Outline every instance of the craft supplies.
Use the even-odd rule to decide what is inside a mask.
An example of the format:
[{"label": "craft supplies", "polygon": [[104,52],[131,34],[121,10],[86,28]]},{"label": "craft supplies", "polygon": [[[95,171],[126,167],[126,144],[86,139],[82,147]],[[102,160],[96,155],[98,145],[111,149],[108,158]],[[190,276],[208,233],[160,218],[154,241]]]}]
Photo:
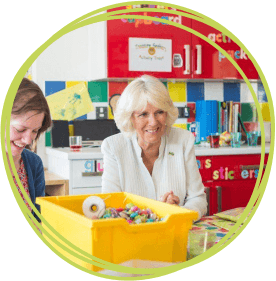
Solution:
[{"label": "craft supplies", "polygon": [[[118,264],[122,263],[130,258],[135,259],[145,258],[152,261],[161,260],[165,262],[186,262],[188,233],[193,221],[198,217],[198,213],[194,211],[183,208],[179,208],[175,206],[133,194],[124,192],[116,193],[104,193],[89,195],[51,196],[37,198],[37,202],[41,207],[41,212],[44,219],[58,232],[66,239],[83,251],[89,254],[111,263]],[[125,208],[127,204],[131,202],[142,210],[149,208],[159,217],[166,218],[161,222],[143,223],[137,224],[120,218],[90,219],[83,214],[82,207],[83,202],[90,196],[96,196],[101,198],[105,202],[106,208],[111,207],[116,209]],[[101,265],[93,264],[74,257],[66,251],[62,249],[62,253],[67,259],[82,267],[96,272],[102,270]],[[55,249],[61,250],[57,245],[45,236],[50,245]]]},{"label": "craft supplies", "polygon": [[86,217],[93,219],[103,219],[122,218],[126,219],[129,224],[137,224],[146,223],[146,222],[150,223],[162,220],[154,213],[149,208],[141,210],[138,206],[136,206],[132,203],[128,203],[125,208],[111,208],[113,207],[106,208],[104,200],[96,196],[91,196],[86,199],[83,204],[83,212]]},{"label": "craft supplies", "polygon": [[85,216],[92,219],[93,218],[98,217],[98,218],[103,216],[105,212],[106,207],[104,201],[99,197],[95,196],[91,196],[84,200],[82,207],[83,212]]},{"label": "craft supplies", "polygon": [[154,213],[149,209],[142,209],[142,211],[139,207],[130,203],[128,204],[127,204],[125,209],[121,208],[116,208],[118,209],[112,208],[106,208],[106,209],[103,215],[100,219],[118,218],[122,218],[126,219],[129,224],[139,224],[149,222],[154,222],[163,220],[161,217],[161,219]]}]

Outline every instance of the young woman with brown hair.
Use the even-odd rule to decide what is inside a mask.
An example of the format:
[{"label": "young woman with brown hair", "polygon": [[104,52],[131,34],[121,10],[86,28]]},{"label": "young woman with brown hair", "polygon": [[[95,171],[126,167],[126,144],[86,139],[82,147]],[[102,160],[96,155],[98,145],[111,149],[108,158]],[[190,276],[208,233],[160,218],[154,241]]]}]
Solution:
[{"label": "young woman with brown hair", "polygon": [[[35,147],[39,136],[51,126],[51,122],[50,111],[46,100],[41,90],[37,84],[23,77],[15,97],[12,109],[10,123],[10,140],[9,144],[11,148],[11,152],[13,159],[20,181],[31,200],[38,210],[40,210],[39,206],[35,203],[36,197],[40,197],[45,195],[45,181],[43,164],[39,156],[32,151]],[[21,192],[13,174],[14,181],[22,198],[37,220],[40,221],[33,211]],[[7,152],[7,140],[5,140],[6,154]],[[10,169],[11,169],[9,158],[7,156]]]}]

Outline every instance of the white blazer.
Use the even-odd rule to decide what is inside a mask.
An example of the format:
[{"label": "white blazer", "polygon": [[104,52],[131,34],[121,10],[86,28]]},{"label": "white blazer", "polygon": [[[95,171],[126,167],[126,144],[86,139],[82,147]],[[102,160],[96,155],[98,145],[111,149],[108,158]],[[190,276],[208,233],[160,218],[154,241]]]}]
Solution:
[{"label": "white blazer", "polygon": [[176,196],[180,199],[180,206],[197,211],[199,215],[198,219],[207,213],[207,203],[204,188],[197,164],[194,149],[194,137],[189,131],[178,128],[171,128],[162,136],[159,151],[159,156],[153,166],[152,177],[143,162],[141,156],[142,151],[137,141],[137,135],[135,134],[130,138],[125,137],[122,133],[117,134],[107,138],[102,143],[101,150],[103,154],[104,170],[102,178],[102,193],[121,192],[127,192],[157,200],[167,192],[172,190]]}]

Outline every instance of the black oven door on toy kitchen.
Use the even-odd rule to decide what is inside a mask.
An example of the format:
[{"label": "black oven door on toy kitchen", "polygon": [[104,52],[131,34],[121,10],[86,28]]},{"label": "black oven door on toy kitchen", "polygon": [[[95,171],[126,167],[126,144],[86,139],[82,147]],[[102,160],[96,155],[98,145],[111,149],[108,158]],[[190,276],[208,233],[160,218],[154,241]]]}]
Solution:
[{"label": "black oven door on toy kitchen", "polygon": [[113,119],[100,119],[98,120],[74,120],[73,125],[74,123],[74,135],[77,136],[82,136],[82,140],[84,145],[87,144],[93,144],[96,142],[100,143],[106,138],[119,132],[119,131]]},{"label": "black oven door on toy kitchen", "polygon": [[53,125],[51,130],[52,146],[53,148],[62,147],[69,147],[69,134],[68,121],[62,120],[52,120]]}]

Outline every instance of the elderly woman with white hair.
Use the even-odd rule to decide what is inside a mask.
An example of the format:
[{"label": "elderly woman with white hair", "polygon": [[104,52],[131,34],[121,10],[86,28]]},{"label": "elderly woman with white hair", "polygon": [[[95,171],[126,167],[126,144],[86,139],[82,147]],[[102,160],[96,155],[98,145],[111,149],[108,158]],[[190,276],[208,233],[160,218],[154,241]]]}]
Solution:
[{"label": "elderly woman with white hair", "polygon": [[162,82],[151,76],[145,75],[131,82],[125,89],[118,101],[114,115],[115,122],[121,133],[109,137],[104,140],[101,147],[104,158],[104,172],[102,178],[102,192],[106,193],[115,192],[128,192],[149,198],[162,201],[171,204],[175,204],[198,212],[198,219],[205,215],[207,210],[207,202],[201,177],[197,166],[194,149],[194,137],[189,131],[172,127],[178,116],[178,109],[174,106],[167,89]]}]

